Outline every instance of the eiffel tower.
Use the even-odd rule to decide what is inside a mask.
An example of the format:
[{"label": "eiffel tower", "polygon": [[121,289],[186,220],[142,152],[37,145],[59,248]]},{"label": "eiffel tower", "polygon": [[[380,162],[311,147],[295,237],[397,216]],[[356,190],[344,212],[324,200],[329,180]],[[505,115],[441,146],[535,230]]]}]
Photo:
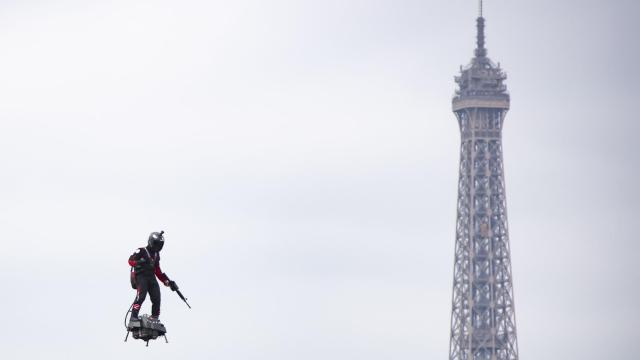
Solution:
[{"label": "eiffel tower", "polygon": [[483,16],[481,0],[479,16],[477,20],[477,48],[470,64],[463,68],[455,78],[458,88],[452,101],[453,109],[458,121],[461,135],[454,272],[449,360],[518,360],[515,314],[507,217],[502,147],[502,130],[505,117],[510,105],[510,97],[503,82],[507,78],[504,71],[487,57],[484,32],[485,20]]}]

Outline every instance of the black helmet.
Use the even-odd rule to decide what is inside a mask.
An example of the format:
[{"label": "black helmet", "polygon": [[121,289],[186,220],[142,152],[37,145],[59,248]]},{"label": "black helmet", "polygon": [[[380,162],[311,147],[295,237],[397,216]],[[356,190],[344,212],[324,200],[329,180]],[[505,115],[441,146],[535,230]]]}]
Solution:
[{"label": "black helmet", "polygon": [[159,231],[161,232],[152,232],[149,237],[148,242],[148,248],[153,251],[158,251],[162,250],[164,243],[164,231]]}]

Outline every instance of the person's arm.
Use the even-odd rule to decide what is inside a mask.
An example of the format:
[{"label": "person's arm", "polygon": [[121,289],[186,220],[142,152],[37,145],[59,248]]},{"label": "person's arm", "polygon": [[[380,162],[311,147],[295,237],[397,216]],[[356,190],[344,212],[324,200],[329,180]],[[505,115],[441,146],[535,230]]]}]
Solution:
[{"label": "person's arm", "polygon": [[169,286],[170,281],[168,277],[165,273],[163,273],[160,267],[160,260],[158,256],[158,260],[156,262],[154,271],[156,276],[165,286]]}]

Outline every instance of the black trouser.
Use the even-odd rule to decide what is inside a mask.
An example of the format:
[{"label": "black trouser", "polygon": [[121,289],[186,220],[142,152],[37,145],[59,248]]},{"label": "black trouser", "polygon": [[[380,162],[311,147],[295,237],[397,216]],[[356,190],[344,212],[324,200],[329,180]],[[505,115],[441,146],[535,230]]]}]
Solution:
[{"label": "black trouser", "polygon": [[137,317],[142,304],[145,300],[148,292],[152,303],[152,316],[158,317],[160,314],[161,294],[159,285],[154,275],[149,276],[144,274],[136,275],[137,289],[137,296],[133,306],[132,317]]}]

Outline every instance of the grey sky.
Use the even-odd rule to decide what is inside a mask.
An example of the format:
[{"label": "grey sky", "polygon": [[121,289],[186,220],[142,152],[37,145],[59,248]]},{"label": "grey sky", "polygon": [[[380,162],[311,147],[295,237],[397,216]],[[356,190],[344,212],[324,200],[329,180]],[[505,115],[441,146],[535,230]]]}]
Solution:
[{"label": "grey sky", "polygon": [[[0,5],[0,268],[1,297],[0,358],[108,359],[151,354],[159,359],[191,358],[242,359],[444,359],[448,355],[459,134],[450,106],[458,67],[469,62],[474,48],[476,1],[372,0],[284,1],[3,1]],[[531,359],[636,359],[638,352],[639,244],[635,229],[638,217],[640,156],[633,148],[640,126],[635,106],[640,98],[638,63],[640,53],[638,1],[485,1],[488,55],[506,69],[512,102],[504,130],[505,164],[520,356]],[[168,232],[162,268],[178,282],[194,307],[190,312],[173,293],[163,289],[163,314],[171,344],[124,343],[123,316],[134,295],[128,284],[126,258],[155,229]],[[36,339],[35,328],[49,334]]]}]

